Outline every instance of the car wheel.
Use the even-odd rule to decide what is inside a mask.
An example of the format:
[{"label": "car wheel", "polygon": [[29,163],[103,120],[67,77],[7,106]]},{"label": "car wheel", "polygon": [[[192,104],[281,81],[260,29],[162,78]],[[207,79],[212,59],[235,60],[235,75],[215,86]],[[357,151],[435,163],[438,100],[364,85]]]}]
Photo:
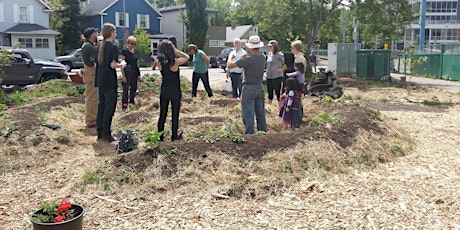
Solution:
[{"label": "car wheel", "polygon": [[71,68],[73,68],[71,63],[69,62],[64,62],[61,64],[65,65],[66,71],[69,72],[73,69]]}]

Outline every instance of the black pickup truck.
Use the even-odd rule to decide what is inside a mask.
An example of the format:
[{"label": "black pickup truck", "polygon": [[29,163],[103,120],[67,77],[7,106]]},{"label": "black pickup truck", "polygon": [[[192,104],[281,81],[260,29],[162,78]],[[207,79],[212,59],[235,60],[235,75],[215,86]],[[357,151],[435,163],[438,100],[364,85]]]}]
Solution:
[{"label": "black pickup truck", "polygon": [[16,49],[10,50],[2,49],[0,52],[8,52],[11,62],[7,63],[3,68],[3,79],[0,85],[27,85],[40,83],[48,80],[55,79],[67,79],[68,75],[64,65],[50,61],[45,60],[33,59],[28,51],[23,49]]}]

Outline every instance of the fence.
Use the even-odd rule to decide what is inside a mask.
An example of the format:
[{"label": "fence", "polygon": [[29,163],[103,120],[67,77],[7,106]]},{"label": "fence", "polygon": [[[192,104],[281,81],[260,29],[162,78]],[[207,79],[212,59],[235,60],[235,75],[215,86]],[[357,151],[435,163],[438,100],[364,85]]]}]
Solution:
[{"label": "fence", "polygon": [[453,44],[441,44],[421,46],[413,46],[410,51],[405,54],[400,54],[397,60],[394,61],[395,70],[400,73],[408,73],[418,75],[422,75],[433,76],[437,78],[444,79],[455,80],[460,81],[460,59],[460,44],[455,43]]}]

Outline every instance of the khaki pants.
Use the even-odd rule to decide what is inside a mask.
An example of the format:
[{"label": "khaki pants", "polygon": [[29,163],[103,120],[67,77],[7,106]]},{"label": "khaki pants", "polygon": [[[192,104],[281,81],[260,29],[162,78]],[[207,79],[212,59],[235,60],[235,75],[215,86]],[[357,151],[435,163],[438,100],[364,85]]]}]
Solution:
[{"label": "khaki pants", "polygon": [[87,126],[95,126],[96,124],[96,119],[98,103],[98,88],[95,87],[95,75],[96,67],[94,66],[90,67],[85,65],[84,69],[83,82],[85,85],[85,110],[86,112],[85,117],[85,121]]}]

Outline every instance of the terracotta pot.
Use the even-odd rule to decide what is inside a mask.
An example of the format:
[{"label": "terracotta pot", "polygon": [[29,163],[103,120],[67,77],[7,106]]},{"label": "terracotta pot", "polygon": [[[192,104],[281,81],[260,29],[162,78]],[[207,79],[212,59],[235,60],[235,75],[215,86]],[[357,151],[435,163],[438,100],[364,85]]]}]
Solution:
[{"label": "terracotta pot", "polygon": [[42,211],[41,209],[35,212],[31,215],[30,219],[33,225],[33,230],[82,230],[83,228],[83,217],[85,213],[85,211],[83,207],[77,204],[72,204],[72,209],[76,210],[75,211],[74,218],[69,220],[57,223],[42,223],[36,222],[32,220],[32,215],[36,214],[40,214]]}]

